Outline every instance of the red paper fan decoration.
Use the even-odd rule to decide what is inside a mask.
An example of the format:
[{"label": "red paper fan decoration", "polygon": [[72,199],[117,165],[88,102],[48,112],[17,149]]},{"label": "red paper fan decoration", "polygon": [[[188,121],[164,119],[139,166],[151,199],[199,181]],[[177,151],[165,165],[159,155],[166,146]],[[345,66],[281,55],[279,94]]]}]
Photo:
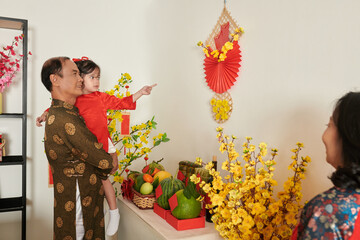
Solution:
[{"label": "red paper fan decoration", "polygon": [[229,41],[229,26],[230,28],[229,22],[226,23],[222,25],[221,26],[220,33],[214,38],[214,42],[215,42],[216,49],[220,51],[222,47],[225,43]]},{"label": "red paper fan decoration", "polygon": [[207,84],[214,92],[219,93],[223,93],[229,89],[233,86],[239,71],[241,58],[240,52],[240,47],[237,41],[233,41],[233,49],[227,52],[227,56],[225,60],[219,62],[218,59],[210,55],[209,57],[205,57],[204,64],[205,76]]}]

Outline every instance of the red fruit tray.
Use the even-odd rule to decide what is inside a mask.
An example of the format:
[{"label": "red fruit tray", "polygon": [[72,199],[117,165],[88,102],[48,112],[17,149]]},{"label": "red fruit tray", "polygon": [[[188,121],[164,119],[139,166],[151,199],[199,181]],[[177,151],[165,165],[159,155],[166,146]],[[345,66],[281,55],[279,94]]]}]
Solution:
[{"label": "red fruit tray", "polygon": [[180,220],[176,218],[170,213],[166,215],[166,221],[177,230],[179,231],[193,229],[200,228],[204,228],[205,226],[205,218],[204,216],[196,217],[198,218],[186,219]]},{"label": "red fruit tray", "polygon": [[154,212],[161,217],[161,218],[166,219],[167,214],[171,214],[171,211],[169,210],[164,209],[161,207],[156,203],[154,203]]}]

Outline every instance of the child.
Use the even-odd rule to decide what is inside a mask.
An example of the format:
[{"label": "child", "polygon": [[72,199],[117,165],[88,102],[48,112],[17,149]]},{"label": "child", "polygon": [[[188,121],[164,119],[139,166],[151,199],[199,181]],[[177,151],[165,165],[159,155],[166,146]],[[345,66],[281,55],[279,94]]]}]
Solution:
[{"label": "child", "polygon": [[[107,117],[106,113],[108,109],[113,109],[117,110],[124,109],[128,109],[132,110],[136,108],[136,101],[143,95],[150,95],[152,88],[157,85],[145,86],[133,95],[120,99],[110,95],[98,91],[100,76],[100,67],[94,62],[84,57],[81,59],[73,59],[79,69],[81,76],[83,79],[83,94],[77,98],[75,105],[79,110],[79,114],[83,117],[88,128],[97,138],[100,144],[101,142],[105,151],[112,155],[114,168],[112,172],[113,174],[118,168],[118,160],[116,152],[116,149],[112,143],[107,127]],[[106,198],[109,206],[110,219],[105,233],[110,236],[114,235],[118,228],[120,217],[117,207],[115,192],[109,179],[102,181]],[[41,116],[36,119],[36,126],[42,126],[41,122],[45,122],[47,115],[47,110]]]}]

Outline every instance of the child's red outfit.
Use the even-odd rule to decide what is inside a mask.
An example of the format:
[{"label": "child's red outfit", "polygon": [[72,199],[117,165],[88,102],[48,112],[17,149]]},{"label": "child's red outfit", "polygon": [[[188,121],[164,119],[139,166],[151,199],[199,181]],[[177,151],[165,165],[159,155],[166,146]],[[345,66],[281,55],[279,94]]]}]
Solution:
[{"label": "child's red outfit", "polygon": [[107,109],[120,110],[125,109],[132,110],[136,109],[136,102],[133,102],[133,96],[125,97],[121,99],[101,92],[97,91],[89,94],[84,94],[78,97],[76,101],[75,105],[79,110],[79,114],[84,118],[86,125],[91,132],[97,137],[99,143],[102,143],[105,151],[108,151],[108,140],[110,136],[107,126]]}]

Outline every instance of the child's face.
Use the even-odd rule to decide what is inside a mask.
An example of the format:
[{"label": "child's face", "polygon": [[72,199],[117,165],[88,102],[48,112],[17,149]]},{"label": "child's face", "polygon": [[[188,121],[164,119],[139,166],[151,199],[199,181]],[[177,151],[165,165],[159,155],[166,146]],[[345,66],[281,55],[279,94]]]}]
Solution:
[{"label": "child's face", "polygon": [[84,84],[83,93],[84,94],[88,94],[93,92],[98,91],[100,84],[100,73],[99,69],[95,69],[94,71],[88,74],[83,75]]}]

